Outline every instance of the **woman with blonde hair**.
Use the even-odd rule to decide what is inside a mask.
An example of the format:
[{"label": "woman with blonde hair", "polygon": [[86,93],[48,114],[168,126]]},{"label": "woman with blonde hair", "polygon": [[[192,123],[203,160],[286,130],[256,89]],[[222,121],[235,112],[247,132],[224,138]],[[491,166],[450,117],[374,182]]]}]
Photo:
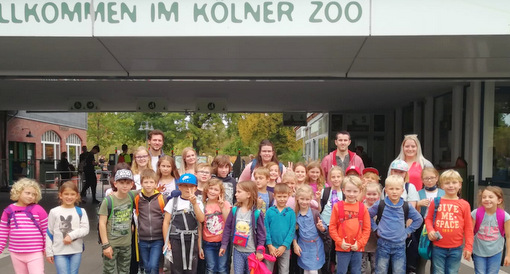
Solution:
[{"label": "woman with blonde hair", "polygon": [[197,156],[196,151],[191,147],[187,147],[183,149],[182,154],[182,164],[179,170],[179,174],[186,174],[184,173],[196,174],[196,170]]}]

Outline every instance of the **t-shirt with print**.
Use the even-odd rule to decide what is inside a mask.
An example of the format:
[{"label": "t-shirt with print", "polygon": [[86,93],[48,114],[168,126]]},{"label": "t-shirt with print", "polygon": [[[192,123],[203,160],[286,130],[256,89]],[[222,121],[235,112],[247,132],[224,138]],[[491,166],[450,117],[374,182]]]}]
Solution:
[{"label": "t-shirt with print", "polygon": [[258,192],[258,197],[262,198],[263,202],[261,210],[265,215],[266,209],[270,207],[269,202],[269,192],[264,193]]},{"label": "t-shirt with print", "polygon": [[[223,217],[220,205],[217,203],[208,203],[205,207],[205,220],[203,228],[203,240],[209,242],[221,242],[224,228],[225,224],[225,221]],[[223,206],[230,208],[231,206],[229,202],[225,201]]]},{"label": "t-shirt with print", "polygon": [[[111,195],[112,201],[113,203],[112,208],[112,212],[109,217],[107,221],[107,235],[109,243],[114,247],[127,246],[131,245],[131,225],[133,210],[132,200],[129,195],[122,199],[118,199],[115,195]],[[108,212],[107,199],[104,199],[100,207],[99,211],[99,215],[104,215],[108,216]]]},{"label": "t-shirt with print", "polygon": [[[171,199],[168,201],[164,209],[164,210],[170,214],[174,213],[173,212],[173,205],[174,203],[173,199],[178,199],[177,202],[177,210],[189,209],[193,207],[192,206],[188,199],[187,201],[180,196],[179,197]],[[204,206],[202,201],[197,198],[197,203],[199,207],[202,212],[204,211]]]},{"label": "t-shirt with print", "polygon": [[246,212],[242,212],[241,208],[238,208],[236,212],[236,222],[235,231],[234,235],[239,234],[248,237],[247,246],[245,247],[234,244],[234,247],[237,251],[247,253],[252,253],[256,251],[253,237],[253,228],[251,224],[252,211],[250,210]]},{"label": "t-shirt with print", "polygon": [[[498,223],[496,213],[489,215],[485,213],[478,232],[474,236],[473,250],[473,254],[482,257],[490,257],[502,251],[504,246],[504,239],[500,232]],[[472,217],[475,221],[476,217],[477,208],[470,213]],[[504,222],[510,220],[510,215],[505,212]]]}]

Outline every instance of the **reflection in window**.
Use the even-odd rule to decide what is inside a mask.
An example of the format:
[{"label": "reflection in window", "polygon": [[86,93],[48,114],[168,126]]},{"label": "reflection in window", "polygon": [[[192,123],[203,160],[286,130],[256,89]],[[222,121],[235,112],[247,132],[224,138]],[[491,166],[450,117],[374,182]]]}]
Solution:
[{"label": "reflection in window", "polygon": [[502,183],[510,183],[510,107],[510,88],[498,88],[495,95],[494,112],[494,136],[493,142],[494,146],[493,157],[493,182]]}]

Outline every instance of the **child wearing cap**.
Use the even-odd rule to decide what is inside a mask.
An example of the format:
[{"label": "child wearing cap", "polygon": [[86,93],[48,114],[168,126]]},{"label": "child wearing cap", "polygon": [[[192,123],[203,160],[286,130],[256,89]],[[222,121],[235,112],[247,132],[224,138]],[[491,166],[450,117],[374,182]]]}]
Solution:
[{"label": "child wearing cap", "polygon": [[114,181],[114,185],[117,190],[111,195],[104,199],[99,210],[99,228],[100,240],[102,245],[103,255],[103,273],[128,273],[130,268],[131,254],[131,239],[132,231],[131,227],[132,219],[134,192],[130,192],[133,186],[133,175],[130,169],[118,169],[115,174]]},{"label": "child wearing cap", "polygon": [[197,273],[198,243],[198,233],[199,223],[204,222],[205,219],[203,202],[197,199],[194,193],[197,188],[197,179],[195,175],[187,173],[182,175],[177,183],[181,193],[180,196],[170,199],[165,207],[165,215],[163,223],[163,233],[166,237],[165,246],[168,251],[172,252],[173,262],[171,268],[173,274],[188,273]]},{"label": "child wearing cap", "polygon": [[357,176],[361,178],[362,175],[360,169],[357,167],[352,165],[347,168],[345,172],[346,176],[348,176],[352,175]]}]

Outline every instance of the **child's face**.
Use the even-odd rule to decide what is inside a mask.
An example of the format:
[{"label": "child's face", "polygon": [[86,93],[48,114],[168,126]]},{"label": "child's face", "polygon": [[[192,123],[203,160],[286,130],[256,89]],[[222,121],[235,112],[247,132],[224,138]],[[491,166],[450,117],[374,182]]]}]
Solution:
[{"label": "child's face", "polygon": [[235,197],[236,195],[236,200],[241,203],[243,203],[247,202],[250,197],[251,196],[249,192],[242,190],[244,189],[238,188],[237,187]]},{"label": "child's face", "polygon": [[281,182],[286,184],[288,184],[286,185],[290,188],[290,192],[293,193],[295,192],[296,182],[296,180],[291,178],[285,178],[285,181]]},{"label": "child's face", "polygon": [[276,181],[278,179],[279,175],[279,166],[275,165],[273,165],[269,170],[270,176],[270,180],[272,181]]},{"label": "child's face", "polygon": [[330,175],[330,183],[333,187],[337,188],[340,188],[343,178],[342,172],[338,171],[334,170],[336,171],[331,172]]},{"label": "child's face", "polygon": [[342,190],[346,198],[346,202],[349,203],[355,203],[360,193],[360,189],[353,184],[348,182],[348,184],[347,182]]},{"label": "child's face", "polygon": [[308,172],[308,174],[310,181],[315,182],[317,182],[320,176],[320,169],[318,168],[311,168]]},{"label": "child's face", "polygon": [[275,201],[276,199],[277,207],[282,208],[286,206],[289,196],[289,194],[287,193],[275,193],[274,197]]},{"label": "child's face", "polygon": [[163,160],[160,164],[159,168],[162,175],[165,176],[170,176],[172,172],[172,167],[170,162],[165,160]]},{"label": "child's face", "polygon": [[23,206],[29,205],[36,202],[37,193],[36,190],[32,187],[27,187],[23,189],[19,197],[18,202],[20,204]]},{"label": "child's face", "polygon": [[211,179],[211,174],[210,169],[206,167],[202,167],[197,170],[197,178],[200,183],[205,183],[209,180]]},{"label": "child's face", "polygon": [[484,190],[482,193],[482,207],[483,205],[486,210],[496,210],[498,206],[498,205],[502,203],[502,199],[497,196],[494,192],[488,190]]},{"label": "child's face", "polygon": [[459,180],[454,179],[452,180],[448,180],[442,183],[442,187],[445,191],[445,194],[450,197],[457,196],[457,194],[461,188],[461,184]]},{"label": "child's face", "polygon": [[179,189],[181,192],[181,197],[184,199],[188,199],[194,194],[196,190],[196,186],[191,184],[179,184]]},{"label": "child's face", "polygon": [[385,189],[386,194],[390,200],[391,201],[395,204],[400,200],[401,195],[402,195],[404,190],[402,184],[390,184],[386,186]]},{"label": "child's face", "polygon": [[435,186],[437,184],[438,178],[434,172],[426,171],[422,173],[422,181],[425,186],[430,188],[431,187]]},{"label": "child's face", "polygon": [[141,184],[143,189],[145,193],[150,195],[153,194],[155,189],[156,189],[157,185],[154,179],[150,178],[144,178]]},{"label": "child's face", "polygon": [[257,174],[253,177],[255,177],[255,180],[258,190],[263,190],[267,189],[267,185],[268,181],[269,178],[265,176],[260,174]]},{"label": "child's face", "polygon": [[397,170],[393,169],[390,171],[390,175],[396,175],[400,176],[405,179],[407,172],[405,171]]},{"label": "child's face", "polygon": [[219,199],[221,191],[220,186],[218,185],[212,185],[208,187],[207,196],[207,198],[211,200],[215,200]]},{"label": "child's face", "polygon": [[380,195],[376,189],[368,188],[367,189],[365,198],[368,205],[373,205],[376,201],[380,199]]},{"label": "child's face", "polygon": [[217,176],[221,178],[224,178],[228,176],[230,169],[231,168],[227,165],[222,165],[224,166],[218,166],[217,169],[217,174],[218,172]]},{"label": "child's face", "polygon": [[133,181],[128,179],[123,179],[121,180],[115,181],[114,184],[117,189],[118,192],[123,194],[127,194],[132,188],[133,184]]},{"label": "child's face", "polygon": [[297,182],[302,183],[305,181],[306,175],[306,171],[305,167],[301,166],[299,166],[295,168],[295,172],[297,180]]},{"label": "child's face", "polygon": [[373,174],[369,173],[366,173],[363,177],[364,184],[373,183],[379,183],[378,181]]},{"label": "child's face", "polygon": [[135,160],[138,166],[141,167],[146,167],[148,163],[149,155],[146,151],[139,151],[135,156]]},{"label": "child's face", "polygon": [[68,206],[74,206],[74,205],[78,198],[78,193],[75,191],[69,188],[65,188],[60,194],[59,192],[59,198],[62,202],[63,205]]},{"label": "child's face", "polygon": [[301,209],[308,209],[310,207],[311,199],[312,199],[311,195],[300,195],[297,200],[298,200],[298,203]]}]

